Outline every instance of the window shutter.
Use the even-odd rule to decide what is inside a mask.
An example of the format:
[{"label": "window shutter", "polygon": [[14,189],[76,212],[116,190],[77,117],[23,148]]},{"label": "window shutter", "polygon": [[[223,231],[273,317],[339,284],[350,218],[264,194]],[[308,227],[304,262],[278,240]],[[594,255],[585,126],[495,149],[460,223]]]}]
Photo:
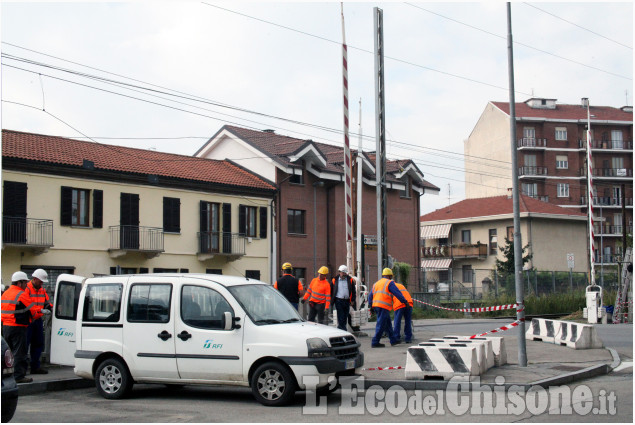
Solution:
[{"label": "window shutter", "polygon": [[93,228],[103,228],[103,190],[93,190]]},{"label": "window shutter", "polygon": [[265,239],[263,238],[267,238],[267,207],[260,207],[260,232],[259,237]]},{"label": "window shutter", "polygon": [[173,232],[180,233],[180,198],[163,197],[163,225],[164,231],[169,232]]},{"label": "window shutter", "polygon": [[246,226],[246,206],[244,205],[239,205],[239,234],[244,235],[242,236],[246,235],[247,231]]},{"label": "window shutter", "polygon": [[72,188],[63,186],[61,188],[61,208],[60,225],[65,226],[70,226],[72,223]]},{"label": "window shutter", "polygon": [[231,203],[222,203],[222,230],[223,234],[222,241],[222,249],[223,253],[232,253],[232,246],[231,223]]}]

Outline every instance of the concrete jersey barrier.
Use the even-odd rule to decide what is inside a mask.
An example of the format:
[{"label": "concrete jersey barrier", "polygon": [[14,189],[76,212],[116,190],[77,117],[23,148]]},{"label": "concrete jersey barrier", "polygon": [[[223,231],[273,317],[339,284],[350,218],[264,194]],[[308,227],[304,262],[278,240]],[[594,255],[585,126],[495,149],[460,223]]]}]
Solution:
[{"label": "concrete jersey barrier", "polygon": [[[485,336],[481,337],[475,337],[468,340],[486,340],[491,341],[493,354],[494,354],[494,366],[499,367],[503,365],[507,364],[507,354],[505,342],[504,337],[500,336]],[[443,339],[448,340],[462,340],[470,337],[468,336],[463,336],[452,335],[448,336],[444,336]]]},{"label": "concrete jersey barrier", "polygon": [[439,344],[474,344],[477,348],[477,359],[479,363],[481,375],[494,366],[494,356],[491,341],[482,340],[478,341],[468,340],[448,340],[436,338],[435,339],[431,339],[427,342],[433,343],[432,342]]},{"label": "concrete jersey barrier", "polygon": [[555,343],[564,346],[575,349],[584,349],[603,348],[604,346],[598,335],[595,327],[591,324],[584,324],[572,322],[562,321],[560,325],[560,331],[556,334]]},{"label": "concrete jersey barrier", "polygon": [[470,376],[479,376],[480,372],[480,367],[477,355],[477,349],[475,345],[461,344],[449,344],[422,343],[422,345],[409,347],[407,353],[405,377],[410,380],[419,379],[440,378],[448,380],[454,377],[464,377],[468,380]]},{"label": "concrete jersey barrier", "polygon": [[525,335],[526,339],[536,341],[550,342],[554,344],[556,334],[560,332],[561,321],[539,318],[533,318],[530,326]]}]

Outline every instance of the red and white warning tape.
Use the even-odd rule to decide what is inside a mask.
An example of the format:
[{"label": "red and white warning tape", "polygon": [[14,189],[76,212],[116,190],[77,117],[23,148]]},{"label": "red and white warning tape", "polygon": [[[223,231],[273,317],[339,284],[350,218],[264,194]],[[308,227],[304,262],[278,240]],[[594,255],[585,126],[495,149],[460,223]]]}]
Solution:
[{"label": "red and white warning tape", "polygon": [[520,305],[516,303],[512,304],[495,306],[474,308],[467,308],[456,309],[439,306],[428,303],[418,300],[414,299],[414,301],[433,307],[441,309],[450,311],[467,312],[479,312],[498,311],[516,308]]},{"label": "red and white warning tape", "polygon": [[375,371],[375,370],[379,371],[386,370],[392,370],[405,369],[404,367],[400,366],[392,366],[388,367],[382,367],[368,368],[364,368],[361,370],[371,371]]},{"label": "red and white warning tape", "polygon": [[508,325],[480,334],[476,334],[469,337],[469,339],[471,339],[489,334],[496,333],[508,330],[519,325],[520,323],[525,321],[524,317],[523,319],[519,319],[512,323]]}]

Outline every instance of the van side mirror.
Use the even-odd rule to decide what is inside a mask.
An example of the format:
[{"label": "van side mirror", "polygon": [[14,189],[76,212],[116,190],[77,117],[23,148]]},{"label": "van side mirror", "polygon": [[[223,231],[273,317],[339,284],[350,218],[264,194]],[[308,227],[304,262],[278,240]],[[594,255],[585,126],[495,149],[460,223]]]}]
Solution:
[{"label": "van side mirror", "polygon": [[223,315],[223,329],[225,330],[240,329],[242,325],[240,325],[235,322],[240,321],[240,317],[233,317],[231,312],[224,312]]}]

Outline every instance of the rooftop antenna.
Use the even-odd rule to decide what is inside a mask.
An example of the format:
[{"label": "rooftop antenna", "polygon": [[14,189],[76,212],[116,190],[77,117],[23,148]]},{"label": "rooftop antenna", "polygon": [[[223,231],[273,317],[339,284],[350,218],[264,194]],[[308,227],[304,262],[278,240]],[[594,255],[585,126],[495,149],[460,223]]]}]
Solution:
[{"label": "rooftop antenna", "polygon": [[452,184],[448,183],[448,206],[451,205],[451,195],[450,197],[451,191],[451,185]]}]

